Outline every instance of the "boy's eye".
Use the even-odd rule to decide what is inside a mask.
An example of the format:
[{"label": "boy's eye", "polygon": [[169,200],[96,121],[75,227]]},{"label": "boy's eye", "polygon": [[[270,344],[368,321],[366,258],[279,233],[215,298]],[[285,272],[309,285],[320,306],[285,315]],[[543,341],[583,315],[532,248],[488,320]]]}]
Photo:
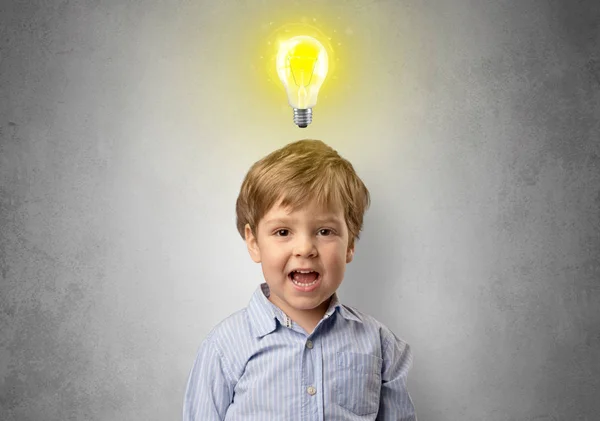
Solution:
[{"label": "boy's eye", "polygon": [[[284,237],[289,235],[289,230],[287,229],[280,229],[276,231],[275,231],[274,235],[277,236]],[[324,236],[328,236],[332,235],[333,231],[332,229],[321,229],[318,231],[320,235]]]}]

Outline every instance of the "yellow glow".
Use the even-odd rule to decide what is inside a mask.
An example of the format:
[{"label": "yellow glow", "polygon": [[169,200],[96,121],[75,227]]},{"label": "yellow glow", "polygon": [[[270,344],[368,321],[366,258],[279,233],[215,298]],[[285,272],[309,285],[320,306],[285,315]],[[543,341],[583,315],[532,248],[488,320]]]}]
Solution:
[{"label": "yellow glow", "polygon": [[315,38],[305,35],[300,35],[280,42],[279,48],[276,59],[276,65],[277,73],[286,90],[290,107],[304,109],[315,107],[319,91],[327,75],[329,67],[329,58],[325,47]]}]

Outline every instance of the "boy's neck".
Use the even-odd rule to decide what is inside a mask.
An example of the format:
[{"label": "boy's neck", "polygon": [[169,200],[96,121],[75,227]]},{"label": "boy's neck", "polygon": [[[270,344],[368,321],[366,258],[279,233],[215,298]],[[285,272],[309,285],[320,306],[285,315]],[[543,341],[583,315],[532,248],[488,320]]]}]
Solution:
[{"label": "boy's neck", "polygon": [[[290,318],[310,335],[318,324],[323,318],[329,306],[332,296],[317,307],[311,310],[298,310],[282,308],[278,303],[273,303],[276,305]],[[272,301],[270,296],[268,300]]]}]

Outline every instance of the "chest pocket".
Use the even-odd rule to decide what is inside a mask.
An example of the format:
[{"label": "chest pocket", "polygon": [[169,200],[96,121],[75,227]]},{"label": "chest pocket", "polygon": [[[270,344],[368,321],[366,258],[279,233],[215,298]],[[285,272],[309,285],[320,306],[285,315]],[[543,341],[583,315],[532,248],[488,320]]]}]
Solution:
[{"label": "chest pocket", "polygon": [[334,386],[334,398],[337,404],[349,410],[358,415],[367,415],[377,413],[379,408],[381,385],[381,372],[383,360],[375,355],[363,354],[348,352],[338,352],[336,356],[337,362]]}]

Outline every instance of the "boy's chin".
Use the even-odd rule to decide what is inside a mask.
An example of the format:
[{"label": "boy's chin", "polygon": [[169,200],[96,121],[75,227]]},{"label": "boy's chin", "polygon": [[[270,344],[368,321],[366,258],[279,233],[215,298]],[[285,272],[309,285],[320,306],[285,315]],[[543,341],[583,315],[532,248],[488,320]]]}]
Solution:
[{"label": "boy's chin", "polygon": [[306,297],[302,298],[292,299],[290,303],[296,310],[301,311],[306,311],[308,312],[317,310],[321,310],[330,304],[329,303],[331,296],[327,297]]}]

